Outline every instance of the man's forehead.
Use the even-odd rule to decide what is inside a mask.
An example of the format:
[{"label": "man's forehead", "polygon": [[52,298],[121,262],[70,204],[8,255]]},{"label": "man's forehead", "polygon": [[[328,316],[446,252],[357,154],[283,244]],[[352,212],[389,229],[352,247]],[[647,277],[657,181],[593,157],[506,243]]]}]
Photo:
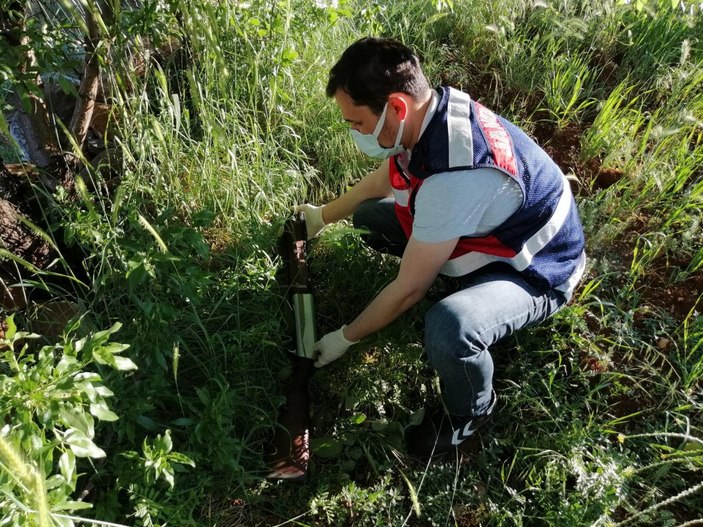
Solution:
[{"label": "man's forehead", "polygon": [[362,118],[372,116],[373,113],[370,107],[365,105],[357,105],[349,95],[341,90],[339,89],[335,95],[335,99],[342,113],[344,120],[350,122],[355,122]]}]

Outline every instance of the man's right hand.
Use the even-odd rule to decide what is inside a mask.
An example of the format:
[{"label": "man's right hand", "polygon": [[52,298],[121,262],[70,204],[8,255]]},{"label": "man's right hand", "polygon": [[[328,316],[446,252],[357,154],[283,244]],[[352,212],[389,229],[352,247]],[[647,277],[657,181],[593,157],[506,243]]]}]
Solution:
[{"label": "man's right hand", "polygon": [[314,366],[318,368],[322,367],[339,358],[346,353],[350,346],[357,343],[359,341],[350,341],[346,339],[343,332],[346,327],[346,324],[336,331],[329,333],[322,337],[319,341],[315,343],[313,349],[319,353]]},{"label": "man's right hand", "polygon": [[307,239],[310,240],[317,237],[322,230],[326,225],[322,217],[322,207],[315,206],[310,204],[305,204],[301,205],[297,205],[292,209],[296,213],[303,213],[305,217],[307,235]]}]

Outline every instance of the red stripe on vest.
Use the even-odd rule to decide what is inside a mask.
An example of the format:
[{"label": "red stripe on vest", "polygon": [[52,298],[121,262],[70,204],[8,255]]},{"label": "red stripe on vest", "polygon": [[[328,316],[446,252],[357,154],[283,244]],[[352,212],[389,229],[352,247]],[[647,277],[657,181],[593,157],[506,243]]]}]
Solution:
[{"label": "red stripe on vest", "polygon": [[474,251],[501,257],[512,258],[517,254],[515,250],[505,245],[498,239],[494,236],[489,236],[478,238],[466,238],[460,239],[449,259],[452,259],[470,252]]},{"label": "red stripe on vest", "polygon": [[[407,238],[409,239],[412,233],[413,218],[410,212],[410,206],[402,206],[395,202],[395,212],[401,226]],[[407,190],[413,188],[400,173],[397,168],[395,163],[396,159],[392,158],[389,164],[389,178],[392,188],[399,190]]]},{"label": "red stripe on vest", "polygon": [[395,159],[391,159],[389,166],[389,174],[391,186],[395,189],[402,190],[410,188],[409,184],[397,169]]},{"label": "red stripe on vest", "polygon": [[[517,254],[516,251],[505,245],[494,236],[489,236],[484,237],[466,238],[460,239],[452,254],[449,259],[452,259],[474,251],[501,257],[512,258]],[[412,189],[415,193],[424,181],[409,175],[411,181],[409,185],[402,176],[395,165],[394,159],[389,164],[389,178],[391,185],[394,189],[402,190]],[[402,228],[408,239],[409,239],[412,233],[413,218],[410,209],[410,203],[406,206],[402,206],[396,203],[395,208],[396,215]]]},{"label": "red stripe on vest", "polygon": [[495,114],[483,106],[476,102],[475,105],[477,112],[478,123],[481,127],[488,142],[496,165],[514,176],[517,176],[517,165],[513,150],[512,141],[508,133],[503,126],[498,120]]}]

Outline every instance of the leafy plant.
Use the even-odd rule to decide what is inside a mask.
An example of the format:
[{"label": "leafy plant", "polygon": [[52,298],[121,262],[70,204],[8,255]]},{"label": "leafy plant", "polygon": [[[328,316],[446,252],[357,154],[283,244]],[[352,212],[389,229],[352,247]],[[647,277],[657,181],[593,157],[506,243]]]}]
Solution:
[{"label": "leafy plant", "polygon": [[126,372],[137,370],[135,363],[120,354],[129,346],[108,341],[121,328],[119,323],[107,330],[91,333],[81,338],[71,337],[79,328],[78,324],[73,325],[62,342],[37,348],[31,342],[40,336],[18,331],[12,316],[6,319],[7,329],[0,343],[4,361],[0,378],[0,412],[9,420],[2,429],[1,455],[4,516],[17,525],[33,525],[35,516],[40,525],[49,525],[55,521],[64,525],[74,525],[69,517],[56,520],[56,514],[90,508],[90,504],[72,499],[81,470],[77,462],[82,459],[99,460],[107,455],[96,443],[96,421],[113,422],[119,418],[106,404],[113,392],[103,384],[98,368]]}]

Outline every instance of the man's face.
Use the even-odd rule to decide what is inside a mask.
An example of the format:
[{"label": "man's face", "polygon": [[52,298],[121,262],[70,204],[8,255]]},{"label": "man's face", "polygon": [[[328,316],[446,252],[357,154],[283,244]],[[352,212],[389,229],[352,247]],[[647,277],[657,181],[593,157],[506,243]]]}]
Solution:
[{"label": "man's face", "polygon": [[[372,134],[379,120],[380,116],[375,114],[368,106],[362,106],[356,105],[350,96],[344,91],[340,89],[335,94],[335,99],[341,111],[343,119],[350,125],[350,128],[358,131],[363,134]],[[399,123],[394,123],[394,116],[390,104],[386,113],[384,125],[378,137],[378,141],[381,146],[388,147],[392,146],[398,130]]]}]

